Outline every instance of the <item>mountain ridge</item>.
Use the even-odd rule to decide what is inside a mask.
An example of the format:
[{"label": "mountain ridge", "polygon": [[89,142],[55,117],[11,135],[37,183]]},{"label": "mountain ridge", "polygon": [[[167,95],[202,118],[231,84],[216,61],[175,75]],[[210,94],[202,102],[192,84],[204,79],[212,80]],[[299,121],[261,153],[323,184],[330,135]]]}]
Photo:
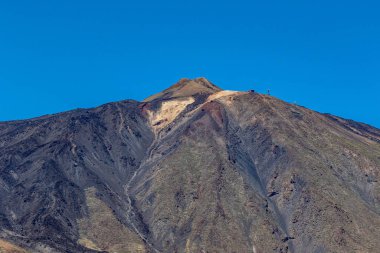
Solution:
[{"label": "mountain ridge", "polygon": [[32,252],[266,252],[377,252],[380,246],[376,238],[380,231],[380,190],[378,185],[380,169],[380,130],[364,124],[320,113],[254,92],[223,91],[205,79],[183,80],[143,102],[128,100],[105,104],[96,108],[71,111],[45,118],[0,123],[0,238]]}]

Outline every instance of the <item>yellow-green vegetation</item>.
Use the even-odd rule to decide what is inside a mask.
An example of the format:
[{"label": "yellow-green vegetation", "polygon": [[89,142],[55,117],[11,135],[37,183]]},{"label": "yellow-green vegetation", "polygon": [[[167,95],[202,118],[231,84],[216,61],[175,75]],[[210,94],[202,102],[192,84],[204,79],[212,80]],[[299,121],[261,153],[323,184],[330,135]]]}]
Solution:
[{"label": "yellow-green vegetation", "polygon": [[88,188],[86,191],[86,200],[90,216],[79,220],[80,232],[80,239],[77,241],[82,245],[88,248],[101,251],[106,251],[112,253],[142,253],[146,252],[144,242],[131,230],[119,222],[109,207],[101,200],[96,195],[96,188]]}]

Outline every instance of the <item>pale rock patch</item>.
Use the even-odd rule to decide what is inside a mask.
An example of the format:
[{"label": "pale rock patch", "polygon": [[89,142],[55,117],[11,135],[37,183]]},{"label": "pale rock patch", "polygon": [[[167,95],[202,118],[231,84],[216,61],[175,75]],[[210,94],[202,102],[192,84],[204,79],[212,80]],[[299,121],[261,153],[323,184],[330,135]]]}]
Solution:
[{"label": "pale rock patch", "polygon": [[238,95],[242,94],[242,92],[227,90],[222,90],[224,91],[220,91],[213,94],[208,97],[207,102],[210,102],[214,100],[217,100],[225,103],[226,105],[231,104],[233,97]]},{"label": "pale rock patch", "polygon": [[175,120],[181,112],[185,110],[187,106],[191,104],[195,101],[193,97],[185,97],[187,98],[183,98],[167,101],[162,102],[160,109],[156,111],[148,111],[149,120],[154,131],[156,133],[163,129]]}]

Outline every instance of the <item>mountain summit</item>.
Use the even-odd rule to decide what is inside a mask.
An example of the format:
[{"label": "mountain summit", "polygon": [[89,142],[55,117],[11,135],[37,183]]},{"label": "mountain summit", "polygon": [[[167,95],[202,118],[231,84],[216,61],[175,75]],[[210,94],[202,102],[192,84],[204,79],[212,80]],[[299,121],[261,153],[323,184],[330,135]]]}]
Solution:
[{"label": "mountain summit", "polygon": [[166,99],[190,96],[198,94],[212,94],[216,92],[221,91],[221,89],[210,82],[206,78],[200,77],[202,78],[197,78],[192,80],[190,79],[184,78],[180,80],[175,84],[167,89],[144,100],[146,102],[151,101],[158,98],[162,99]]},{"label": "mountain summit", "polygon": [[0,252],[166,252],[278,252],[318,252],[380,252],[380,130],[364,124],[317,112],[282,101],[274,97],[253,92],[223,91],[202,77],[193,80],[183,79],[169,88],[141,102],[130,100],[106,104],[92,109],[81,109],[29,120],[0,123]]}]

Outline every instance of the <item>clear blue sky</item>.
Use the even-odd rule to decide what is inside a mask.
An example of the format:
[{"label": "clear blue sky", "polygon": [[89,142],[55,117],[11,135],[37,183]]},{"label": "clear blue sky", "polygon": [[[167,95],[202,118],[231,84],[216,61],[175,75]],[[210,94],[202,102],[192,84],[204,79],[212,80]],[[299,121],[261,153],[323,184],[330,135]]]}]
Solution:
[{"label": "clear blue sky", "polygon": [[103,0],[27,1],[1,0],[0,5],[0,121],[21,119],[83,107],[92,107],[108,102],[130,98],[140,100],[169,86],[182,77],[192,77],[204,76],[222,88],[236,90],[256,89],[263,92],[270,88],[274,96],[323,112],[327,112],[364,122],[380,127],[380,1],[320,0],[222,1],[193,0],[189,1],[168,0],[155,1]]}]

